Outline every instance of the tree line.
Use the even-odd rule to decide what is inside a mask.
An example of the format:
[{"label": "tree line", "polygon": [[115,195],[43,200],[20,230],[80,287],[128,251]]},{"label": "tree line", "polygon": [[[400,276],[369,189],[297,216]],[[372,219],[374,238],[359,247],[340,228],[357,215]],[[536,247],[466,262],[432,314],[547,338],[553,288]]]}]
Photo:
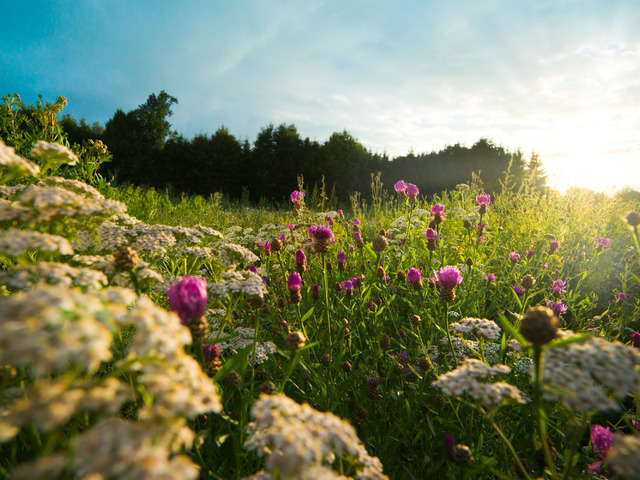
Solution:
[{"label": "tree line", "polygon": [[436,152],[404,155],[393,158],[369,151],[347,131],[335,132],[323,143],[302,137],[293,124],[268,125],[259,132],[253,144],[238,139],[222,125],[213,135],[201,134],[189,139],[173,130],[169,121],[176,98],[162,91],[148,97],[145,103],[126,113],[120,108],[104,126],[78,121],[67,115],[62,118],[61,124],[71,143],[81,143],[90,138],[99,138],[107,145],[112,155],[112,161],[102,165],[101,172],[122,182],[165,188],[169,187],[179,192],[206,195],[219,191],[233,199],[244,197],[252,201],[263,199],[282,202],[296,186],[301,174],[307,187],[322,187],[343,202],[356,190],[366,198],[370,195],[371,174],[380,172],[383,185],[389,189],[397,179],[404,179],[417,185],[422,193],[435,193],[470,180],[473,173],[479,174],[488,192],[497,190],[509,169],[510,188],[518,188],[526,179],[540,190],[546,188],[546,182],[539,158],[535,154],[527,161],[520,151],[509,151],[483,138],[470,147],[456,144]]}]

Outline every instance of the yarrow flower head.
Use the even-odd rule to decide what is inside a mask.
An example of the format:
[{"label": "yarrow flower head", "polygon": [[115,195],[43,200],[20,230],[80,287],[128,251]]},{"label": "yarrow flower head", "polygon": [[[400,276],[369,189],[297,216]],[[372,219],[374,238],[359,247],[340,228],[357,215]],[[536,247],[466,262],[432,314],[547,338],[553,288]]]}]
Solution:
[{"label": "yarrow flower head", "polygon": [[206,309],[208,299],[206,279],[187,275],[177,282],[173,284],[167,292],[171,309],[176,312],[179,316],[183,325],[188,325],[202,317]]},{"label": "yarrow flower head", "polygon": [[394,185],[394,190],[395,190],[397,194],[404,195],[402,196],[406,195],[407,187],[407,183],[402,180],[398,180]]},{"label": "yarrow flower head", "polygon": [[416,268],[410,268],[407,272],[406,276],[407,282],[411,285],[417,290],[422,287],[422,274],[420,270]]},{"label": "yarrow flower head", "polygon": [[518,263],[521,257],[520,254],[519,254],[515,252],[512,252],[509,254],[509,258],[512,264],[514,264]]}]

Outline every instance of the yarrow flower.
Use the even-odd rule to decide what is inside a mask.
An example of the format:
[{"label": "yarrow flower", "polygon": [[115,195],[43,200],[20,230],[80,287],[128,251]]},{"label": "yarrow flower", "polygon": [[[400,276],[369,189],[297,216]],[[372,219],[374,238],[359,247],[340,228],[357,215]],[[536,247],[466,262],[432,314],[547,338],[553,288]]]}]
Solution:
[{"label": "yarrow flower", "polygon": [[208,299],[206,279],[187,275],[177,282],[173,284],[167,292],[171,309],[176,312],[179,316],[183,325],[189,325],[194,321],[199,319],[205,313]]},{"label": "yarrow flower", "polygon": [[394,185],[394,189],[396,193],[404,196],[406,195],[407,187],[407,183],[402,180],[398,180]]},{"label": "yarrow flower", "polygon": [[414,289],[419,290],[422,286],[422,274],[420,270],[416,268],[411,268],[407,271],[406,278],[408,283],[413,286]]}]

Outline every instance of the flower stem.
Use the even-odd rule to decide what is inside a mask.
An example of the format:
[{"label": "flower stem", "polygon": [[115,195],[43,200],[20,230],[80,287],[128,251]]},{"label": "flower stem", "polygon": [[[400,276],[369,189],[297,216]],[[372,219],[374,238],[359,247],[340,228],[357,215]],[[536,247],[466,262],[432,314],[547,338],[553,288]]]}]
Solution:
[{"label": "flower stem", "polygon": [[[536,419],[536,425],[540,441],[543,450],[545,462],[551,472],[553,477],[555,470],[552,455],[548,443],[546,427],[546,417],[543,409],[542,400],[543,355],[543,351],[541,346],[535,344],[534,349],[535,377],[534,392],[534,408]],[[536,443],[534,439],[534,448],[536,447]]]}]

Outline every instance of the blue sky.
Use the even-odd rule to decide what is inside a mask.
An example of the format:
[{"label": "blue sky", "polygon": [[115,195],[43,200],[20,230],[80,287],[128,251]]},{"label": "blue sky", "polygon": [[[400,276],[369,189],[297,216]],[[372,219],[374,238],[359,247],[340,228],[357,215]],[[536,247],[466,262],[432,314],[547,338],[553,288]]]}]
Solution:
[{"label": "blue sky", "polygon": [[239,138],[253,140],[260,129],[269,123],[295,123],[301,134],[323,142],[334,131],[346,129],[371,150],[394,155],[438,149],[453,143],[471,144],[483,136],[509,148],[540,152],[553,185],[563,188],[570,183],[602,189],[628,184],[640,186],[640,1],[584,1],[416,1],[394,2],[362,1],[141,1],[131,0],[19,1],[0,0],[3,19],[0,31],[0,94],[19,93],[30,102],[40,93],[50,100],[61,94],[70,100],[65,112],[92,121],[106,122],[118,107],[129,111],[145,101],[148,95],[163,89],[180,100],[170,121],[183,134],[213,133],[222,123]]}]

